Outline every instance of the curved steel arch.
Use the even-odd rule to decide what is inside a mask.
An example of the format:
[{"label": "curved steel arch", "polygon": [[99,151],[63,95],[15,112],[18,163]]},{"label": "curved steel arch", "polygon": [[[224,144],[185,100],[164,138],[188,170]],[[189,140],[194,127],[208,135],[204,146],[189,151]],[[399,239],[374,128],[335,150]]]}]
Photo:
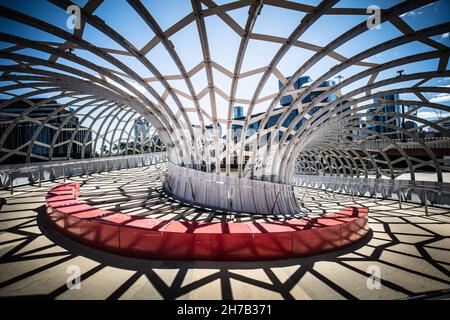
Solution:
[{"label": "curved steel arch", "polygon": [[[379,177],[388,172],[391,180],[406,172],[415,180],[414,170],[429,165],[436,171],[438,181],[443,181],[443,173],[450,170],[435,153],[432,142],[423,140],[418,131],[429,128],[440,134],[443,143],[450,143],[450,130],[444,126],[449,119],[450,108],[444,104],[430,102],[422,93],[450,94],[449,87],[425,84],[450,75],[447,68],[450,52],[448,46],[431,38],[450,31],[450,21],[417,30],[406,23],[401,15],[437,1],[430,0],[406,1],[381,10],[381,23],[390,23],[402,34],[347,57],[335,50],[357,37],[371,31],[364,20],[322,46],[303,41],[302,36],[325,16],[368,15],[364,9],[338,7],[338,0],[323,0],[317,6],[278,0],[258,0],[232,1],[219,5],[210,0],[191,0],[189,13],[165,30],[151,10],[137,0],[127,0],[129,7],[154,33],[142,48],[136,48],[126,37],[103,20],[97,9],[108,4],[101,0],[89,0],[83,8],[81,29],[76,29],[71,33],[51,23],[21,12],[11,7],[0,6],[0,17],[31,27],[60,39],[62,41],[37,41],[4,29],[0,34],[0,58],[13,63],[0,64],[1,78],[6,84],[0,88],[0,93],[12,99],[0,104],[0,113],[10,104],[38,97],[47,99],[29,107],[14,119],[8,122],[0,140],[1,162],[14,155],[25,155],[25,162],[44,159],[55,160],[54,149],[66,145],[66,159],[71,158],[74,146],[81,146],[81,158],[127,153],[142,153],[146,147],[143,142],[148,141],[150,149],[160,148],[162,139],[169,152],[169,160],[174,164],[200,170],[231,175],[233,163],[237,159],[237,173],[239,177],[289,183],[294,172],[313,175],[374,176]],[[215,61],[210,49],[210,40],[216,36],[208,32],[206,21],[210,16],[217,16],[239,40],[238,51],[228,53],[234,57],[233,70],[229,70],[219,61]],[[262,20],[267,6],[305,14],[287,38],[254,32],[256,23]],[[172,43],[172,37],[192,23],[196,29],[202,59],[189,71],[182,52]],[[279,45],[266,66],[243,72],[244,59],[248,56],[248,47],[254,40]],[[394,59],[381,64],[365,60],[378,54],[414,42],[425,44],[432,49]],[[28,122],[36,123],[38,127],[27,143],[12,151],[2,146],[15,127]],[[306,87],[293,92],[292,87],[295,81],[309,70],[323,62],[325,56],[337,62]],[[160,43],[178,70],[177,74],[164,75],[147,55]],[[312,51],[313,55],[299,65],[292,65],[291,74],[283,74],[277,67],[290,50],[294,47]],[[382,74],[407,64],[416,64],[431,60],[439,61],[435,69],[389,78]],[[382,111],[391,101],[366,103],[370,100],[396,94],[403,95],[394,104],[407,104],[410,108],[406,113]],[[37,138],[47,127],[55,131],[47,158],[33,153],[34,147],[45,145]],[[122,48],[106,48],[93,40],[87,41],[88,26],[94,28]],[[56,99],[60,106],[45,119],[34,119],[27,116],[34,110]],[[249,97],[238,96],[240,80],[253,76],[258,77],[255,89]],[[412,114],[424,108],[431,108],[445,113],[445,117],[435,120],[424,119]],[[428,159],[422,160],[408,154],[405,143],[395,138],[401,135],[423,152]],[[125,56],[139,62],[153,76],[145,78],[119,58]],[[281,90],[261,96],[271,77],[285,83]],[[339,84],[321,89],[321,84],[344,71],[351,74]],[[243,8],[249,9],[242,27],[228,12]],[[213,70],[230,79],[230,89],[225,91],[214,77]],[[195,89],[193,77],[203,71],[207,82],[205,88]],[[73,108],[56,129],[52,127],[51,122],[67,107]],[[235,104],[246,105],[244,120],[232,117]],[[226,118],[221,118],[218,113],[217,94],[226,101]],[[292,104],[283,108],[276,108],[283,96],[294,95]],[[49,0],[55,7],[64,10],[74,2]],[[134,119],[145,119],[150,123],[147,127],[135,128]],[[140,146],[135,139],[130,149],[134,130],[143,135]],[[188,92],[178,89],[172,80],[183,80]],[[263,114],[255,115],[256,106],[268,102]],[[77,52],[87,52],[97,58],[98,62],[90,61]],[[27,48],[41,53],[48,58],[20,51]],[[373,115],[388,117],[389,121],[382,123],[373,119]],[[309,103],[302,103],[305,98],[316,92],[320,93]],[[67,140],[59,141],[68,128],[72,132]],[[216,132],[221,123],[227,128],[225,134]],[[414,122],[416,127],[404,128],[404,121]],[[354,84],[367,78],[367,84],[354,88]],[[298,114],[285,126],[285,122],[295,110]],[[234,136],[234,126],[242,128],[239,136]],[[202,106],[202,98],[209,102],[209,109]],[[78,123],[71,129],[66,126],[77,119]],[[413,93],[418,100],[402,97]],[[161,94],[152,83],[158,83],[162,88]],[[376,132],[376,126],[383,127],[386,132]],[[250,131],[255,124],[260,126],[256,132]],[[268,125],[276,115],[276,124]],[[334,95],[336,100],[323,102]],[[407,81],[417,81],[412,87]],[[83,133],[82,142],[76,139]],[[396,87],[384,91],[385,86]],[[182,98],[189,102],[183,105]]]}]

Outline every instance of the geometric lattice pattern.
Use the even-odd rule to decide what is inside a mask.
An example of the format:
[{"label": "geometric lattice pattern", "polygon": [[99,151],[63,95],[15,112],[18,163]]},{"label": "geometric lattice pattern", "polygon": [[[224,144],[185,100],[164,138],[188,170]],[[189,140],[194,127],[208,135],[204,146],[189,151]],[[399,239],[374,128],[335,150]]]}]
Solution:
[{"label": "geometric lattice pattern", "polygon": [[[13,197],[9,197],[8,191],[2,191],[9,205],[2,208],[3,217],[0,226],[4,231],[2,244],[6,249],[0,260],[0,296],[67,299],[228,299],[401,299],[448,289],[450,282],[448,247],[450,236],[447,230],[449,215],[448,210],[433,208],[434,214],[428,218],[423,215],[423,207],[407,203],[402,211],[394,201],[386,200],[376,202],[372,199],[355,197],[355,201],[371,208],[370,224],[373,236],[352,248],[315,257],[259,262],[166,262],[140,259],[138,263],[132,259],[100,252],[90,247],[77,245],[54,230],[39,212],[42,210],[41,201],[47,190],[56,184],[45,182],[42,191],[32,186],[20,186]],[[145,183],[155,175],[147,173],[155,168],[151,166],[143,172],[141,168],[104,173],[91,177],[76,177],[77,182],[84,182],[82,190],[87,196],[96,198],[96,185],[106,179],[119,196],[125,191],[127,196],[136,193],[136,188],[146,188]],[[147,205],[149,217],[159,217],[163,214],[183,216],[186,220],[201,221],[209,214],[199,214],[200,209],[180,206],[164,198]],[[322,192],[315,200],[309,198],[305,200],[314,212],[321,213],[320,209],[334,212],[337,203],[352,203],[351,197],[339,195],[334,198]],[[80,266],[82,271],[81,290],[69,290],[66,283],[67,278],[66,267],[76,264]],[[370,274],[368,268],[371,264],[381,267],[381,290],[366,290],[366,283]],[[21,211],[16,210],[18,204],[27,204],[27,210]],[[161,210],[155,209],[155,202],[162,206]],[[123,204],[127,205],[131,202],[124,197]],[[173,213],[173,206],[181,209]]]}]

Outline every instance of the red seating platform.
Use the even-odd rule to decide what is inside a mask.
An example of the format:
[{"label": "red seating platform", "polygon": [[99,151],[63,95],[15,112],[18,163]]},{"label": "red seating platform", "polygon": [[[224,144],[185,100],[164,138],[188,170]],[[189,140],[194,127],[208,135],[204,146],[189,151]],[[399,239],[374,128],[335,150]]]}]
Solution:
[{"label": "red seating platform", "polygon": [[57,186],[48,192],[46,198],[48,215],[55,228],[68,236],[88,245],[108,251],[129,256],[156,259],[197,260],[259,260],[280,259],[317,254],[340,249],[361,239],[368,231],[368,209],[361,207],[347,207],[334,214],[316,218],[294,219],[282,222],[215,223],[171,221],[136,217],[121,213],[116,213],[91,207],[78,201],[80,186],[77,182]]}]

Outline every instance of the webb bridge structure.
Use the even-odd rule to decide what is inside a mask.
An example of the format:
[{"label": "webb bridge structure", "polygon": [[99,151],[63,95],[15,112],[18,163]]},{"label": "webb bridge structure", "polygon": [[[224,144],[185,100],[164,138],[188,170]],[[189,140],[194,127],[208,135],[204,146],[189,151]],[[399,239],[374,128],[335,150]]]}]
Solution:
[{"label": "webb bridge structure", "polygon": [[[439,21],[419,28],[410,25],[405,17],[416,10],[443,2],[429,0],[399,1],[391,6],[379,3],[379,25],[368,23],[375,11],[348,6],[336,0],[318,1],[314,4],[276,0],[247,0],[216,3],[211,0],[191,0],[183,16],[169,24],[145,2],[129,0],[119,4],[98,0],[79,1],[51,0],[39,2],[40,9],[3,4],[0,11],[3,26],[0,35],[1,125],[0,154],[2,186],[13,188],[15,171],[28,168],[28,183],[46,178],[109,170],[126,166],[149,165],[156,156],[166,164],[163,189],[176,200],[221,211],[268,215],[299,216],[302,202],[294,194],[295,186],[373,197],[384,197],[436,205],[449,205],[448,181],[450,146],[449,106],[442,102],[450,92],[449,85],[439,85],[449,78],[449,47],[441,40],[450,30],[450,21]],[[331,18],[356,22],[320,44],[302,40],[313,32],[326,39],[325,31],[318,33],[316,25]],[[277,35],[258,31],[260,25],[284,24],[267,18],[266,13],[281,12],[297,21],[285,35]],[[217,56],[217,43],[221,37],[230,37],[235,44]],[[134,30],[116,22],[106,6],[113,6],[119,20],[138,25]],[[27,126],[34,128],[24,141],[17,143],[14,137],[25,132]],[[70,192],[70,200],[76,200],[76,185],[58,192]],[[298,81],[312,72],[316,78],[299,86]],[[247,68],[252,58],[263,64],[255,68]],[[75,27],[71,30],[65,22],[75,17]],[[436,117],[421,117],[422,112],[431,111]],[[365,47],[356,44],[362,39],[368,39]],[[380,40],[379,34],[389,30]],[[236,116],[236,107],[243,113]],[[358,221],[365,227],[367,220]]]}]

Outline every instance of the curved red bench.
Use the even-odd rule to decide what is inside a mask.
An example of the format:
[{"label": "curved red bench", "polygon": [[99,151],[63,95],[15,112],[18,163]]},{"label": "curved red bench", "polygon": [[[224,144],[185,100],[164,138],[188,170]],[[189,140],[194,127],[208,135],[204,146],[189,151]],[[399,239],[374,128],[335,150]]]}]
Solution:
[{"label": "curved red bench", "polygon": [[257,260],[280,259],[317,254],[342,248],[359,240],[368,233],[368,209],[361,207],[348,207],[333,214],[316,218],[295,219],[282,222],[217,223],[172,221],[131,216],[127,214],[117,213],[91,207],[78,201],[80,186],[77,182],[57,186],[48,192],[46,198],[48,215],[55,228],[71,238],[94,247],[123,255],[156,259],[199,260]]}]

